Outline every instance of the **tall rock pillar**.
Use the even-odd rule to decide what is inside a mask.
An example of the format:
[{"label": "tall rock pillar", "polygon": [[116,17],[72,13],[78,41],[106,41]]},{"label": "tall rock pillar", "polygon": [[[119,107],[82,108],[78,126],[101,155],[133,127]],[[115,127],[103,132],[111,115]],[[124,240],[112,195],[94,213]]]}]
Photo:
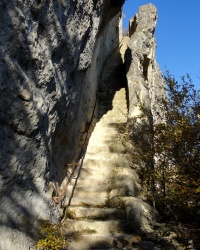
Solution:
[{"label": "tall rock pillar", "polygon": [[[130,38],[125,56],[125,61],[127,73],[128,105],[128,127],[129,137],[133,146],[134,146],[132,151],[133,165],[138,171],[139,175],[141,175],[142,171],[153,170],[155,165],[154,144],[154,133],[153,133],[155,124],[163,121],[164,117],[161,110],[160,99],[165,96],[164,83],[161,72],[155,59],[156,49],[155,29],[157,20],[157,11],[154,5],[150,4],[139,7],[139,13],[135,17],[131,19],[129,27],[129,34]],[[143,224],[144,225],[143,230],[148,230],[147,224],[148,219],[144,213],[149,209],[144,208],[145,204],[141,205],[140,214],[135,208],[140,206],[139,201],[132,198],[127,204],[128,219],[133,220],[133,224],[137,221],[142,221],[142,216],[147,219]],[[149,182],[149,188],[154,202],[154,179],[150,175]],[[154,214],[149,211],[150,217]]]},{"label": "tall rock pillar", "polygon": [[147,113],[152,115],[148,119],[158,120],[162,115],[156,112],[158,108],[157,101],[164,92],[159,90],[164,88],[164,83],[161,72],[155,58],[156,51],[156,47],[155,30],[157,19],[157,11],[154,5],[150,4],[139,7],[139,12],[130,22],[130,39],[128,44],[128,48],[126,52],[126,57],[127,77],[129,96],[129,121],[133,118],[140,117],[142,113],[141,105]]}]

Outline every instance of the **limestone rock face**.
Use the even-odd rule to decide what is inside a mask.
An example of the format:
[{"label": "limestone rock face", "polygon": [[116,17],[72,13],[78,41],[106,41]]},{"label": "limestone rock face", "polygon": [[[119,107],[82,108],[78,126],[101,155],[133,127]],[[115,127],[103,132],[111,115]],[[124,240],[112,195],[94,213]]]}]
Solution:
[{"label": "limestone rock face", "polygon": [[[154,169],[154,156],[150,157],[141,157],[150,153],[148,150],[153,148],[153,129],[156,123],[162,122],[164,118],[159,101],[163,97],[165,97],[164,84],[161,72],[155,59],[156,47],[156,42],[154,34],[157,20],[157,11],[154,5],[149,4],[140,7],[137,15],[131,19],[129,29],[130,39],[128,43],[128,49],[126,50],[125,59],[127,74],[128,101],[129,105],[128,121],[129,139],[130,137],[135,153],[140,155],[139,159],[134,167],[140,172],[142,168]],[[132,222],[132,226],[138,231],[143,232],[151,231],[152,222],[155,220],[154,214],[157,213],[146,203],[138,199],[132,198],[126,203],[126,211],[128,220]]]},{"label": "limestone rock face", "polygon": [[0,184],[1,193],[0,208],[0,249],[28,250],[34,243],[33,239],[37,233],[37,219],[50,219],[55,222],[61,214],[60,208],[53,203],[52,198],[65,181],[67,173],[65,166],[69,163],[78,161],[84,142],[86,134],[86,124],[91,121],[98,87],[103,67],[108,57],[119,44],[119,12],[124,1],[95,0],[49,1],[14,0],[8,1],[2,0],[0,4],[0,102]]},{"label": "limestone rock face", "polygon": [[158,100],[160,96],[164,95],[164,89],[163,91],[164,84],[161,72],[159,68],[155,58],[156,48],[156,42],[154,34],[156,25],[157,17],[157,11],[154,5],[149,4],[140,7],[138,13],[130,22],[130,39],[128,44],[128,48],[126,52],[126,59],[127,77],[129,96],[129,120],[138,117],[142,115],[141,106],[146,109],[151,115],[154,121],[162,118],[161,112],[157,112],[159,108]]}]

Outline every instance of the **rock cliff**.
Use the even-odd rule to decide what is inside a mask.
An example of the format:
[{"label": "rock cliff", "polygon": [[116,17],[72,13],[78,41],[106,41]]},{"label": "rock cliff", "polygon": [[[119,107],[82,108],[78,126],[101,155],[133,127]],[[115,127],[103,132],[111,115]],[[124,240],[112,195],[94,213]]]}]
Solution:
[{"label": "rock cliff", "polygon": [[124,1],[94,0],[49,1],[15,0],[7,1],[1,0],[0,5],[0,89],[1,93],[0,104],[0,154],[1,158],[0,169],[1,173],[0,182],[1,191],[0,212],[1,216],[0,227],[1,240],[0,245],[1,249],[27,250],[33,243],[37,230],[37,219],[50,219],[55,222],[61,214],[60,206],[55,206],[52,197],[65,182],[67,164],[75,162],[79,160],[86,134],[86,125],[90,122],[95,104],[96,96],[104,64],[111,53],[119,44],[119,25],[120,11]]},{"label": "rock cliff", "polygon": [[[94,118],[99,99],[105,94],[105,89],[110,92],[108,86],[102,85],[110,75],[108,64],[112,64],[112,58],[120,61],[113,63],[121,65],[122,61],[119,52],[119,47],[122,40],[120,23],[121,15],[121,10],[124,0],[73,0],[69,1],[59,0],[55,1],[10,0],[12,1],[1,0],[0,5],[0,27],[1,31],[0,44],[0,138],[0,187],[1,191],[0,210],[0,249],[7,250],[26,250],[34,246],[35,239],[38,233],[38,224],[40,220],[49,220],[56,223],[62,214],[62,202],[56,203],[53,198],[59,195],[60,191],[65,189],[68,178],[68,166],[75,166],[84,153],[89,136],[95,123]],[[155,59],[155,51],[156,45],[154,35],[157,15],[155,7],[151,4],[140,8],[139,13],[133,20],[130,30],[131,35],[126,54],[127,81],[128,119],[130,126],[134,117],[138,116],[140,101],[147,107],[151,114],[150,120],[159,120],[160,115],[157,109],[156,101],[160,86],[163,84],[161,74]],[[116,57],[111,57],[114,50]],[[133,212],[129,208],[129,216]],[[106,64],[107,71],[103,72]]]},{"label": "rock cliff", "polygon": [[[155,31],[157,19],[157,10],[155,6],[150,4],[139,7],[139,12],[130,20],[129,31],[130,38],[127,45],[127,49],[125,55],[125,63],[127,72],[128,108],[128,112],[127,127],[132,149],[131,149],[133,160],[133,168],[137,169],[137,173],[142,173],[143,170],[153,170],[157,159],[153,153],[154,141],[153,135],[154,127],[156,124],[164,121],[164,115],[161,108],[161,100],[166,97],[165,90],[165,86],[163,78],[155,57],[156,53],[156,48]],[[138,220],[141,224],[141,219],[137,219],[137,210],[139,207],[140,201],[134,201],[135,197],[132,201],[130,211],[130,217],[133,221]],[[153,179],[149,183],[149,189],[153,200],[154,198],[154,188]],[[154,212],[150,212],[148,213],[152,216]],[[144,214],[144,220],[147,218]],[[147,205],[143,204],[144,208]]]}]

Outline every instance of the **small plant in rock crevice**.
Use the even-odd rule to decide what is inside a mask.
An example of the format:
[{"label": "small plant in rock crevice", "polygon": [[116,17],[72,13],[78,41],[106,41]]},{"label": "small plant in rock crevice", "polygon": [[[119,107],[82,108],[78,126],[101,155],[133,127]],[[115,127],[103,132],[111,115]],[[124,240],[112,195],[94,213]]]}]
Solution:
[{"label": "small plant in rock crevice", "polygon": [[65,218],[74,219],[76,218],[76,213],[68,208],[66,208],[65,211]]},{"label": "small plant in rock crevice", "polygon": [[48,221],[44,221],[46,220],[40,222],[40,235],[41,237],[38,241],[35,246],[37,250],[66,250],[68,246],[65,234],[61,224],[52,224]]}]

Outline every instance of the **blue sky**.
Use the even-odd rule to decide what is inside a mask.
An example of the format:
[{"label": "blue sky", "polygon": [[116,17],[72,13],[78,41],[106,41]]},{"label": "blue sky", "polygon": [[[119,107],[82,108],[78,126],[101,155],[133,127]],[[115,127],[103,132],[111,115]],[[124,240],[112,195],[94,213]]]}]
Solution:
[{"label": "blue sky", "polygon": [[158,11],[158,18],[156,31],[157,49],[156,55],[157,61],[163,73],[165,72],[165,65],[178,81],[179,77],[188,73],[189,73],[197,89],[200,89],[200,0],[161,0],[127,0],[124,5],[123,12],[125,14],[125,18],[123,21],[123,26],[127,28],[129,19],[135,15],[138,11],[139,6],[150,3],[154,4]]}]

